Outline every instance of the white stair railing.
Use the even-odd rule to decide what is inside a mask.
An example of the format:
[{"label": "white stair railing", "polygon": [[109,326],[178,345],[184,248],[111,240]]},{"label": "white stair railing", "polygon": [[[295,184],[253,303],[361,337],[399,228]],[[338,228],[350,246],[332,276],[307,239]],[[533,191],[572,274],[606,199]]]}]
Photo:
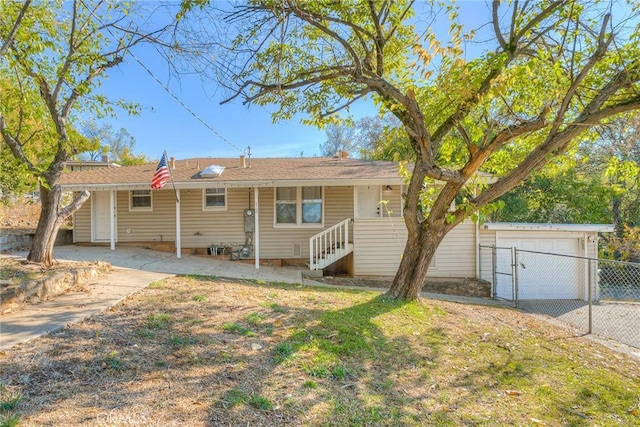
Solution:
[{"label": "white stair railing", "polygon": [[333,226],[313,236],[309,240],[309,252],[310,256],[309,269],[314,270],[322,269],[327,266],[345,256],[351,252],[351,246],[349,240],[349,224],[352,220],[348,218]]}]

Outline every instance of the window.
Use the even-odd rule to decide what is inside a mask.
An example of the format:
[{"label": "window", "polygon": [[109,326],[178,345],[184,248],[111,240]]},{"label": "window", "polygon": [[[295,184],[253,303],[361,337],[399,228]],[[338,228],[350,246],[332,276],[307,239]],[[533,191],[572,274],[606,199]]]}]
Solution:
[{"label": "window", "polygon": [[276,224],[297,224],[297,187],[283,187],[276,189]]},{"label": "window", "polygon": [[302,223],[309,223],[318,224],[322,222],[322,187],[302,187]]},{"label": "window", "polygon": [[130,193],[130,210],[152,210],[152,201],[151,190],[131,190]]},{"label": "window", "polygon": [[323,194],[322,187],[318,186],[312,187],[282,187],[276,188],[275,203],[275,225],[321,225],[323,221]]},{"label": "window", "polygon": [[210,210],[226,210],[227,207],[226,202],[227,195],[226,192],[226,188],[207,188],[203,190],[203,209]]}]

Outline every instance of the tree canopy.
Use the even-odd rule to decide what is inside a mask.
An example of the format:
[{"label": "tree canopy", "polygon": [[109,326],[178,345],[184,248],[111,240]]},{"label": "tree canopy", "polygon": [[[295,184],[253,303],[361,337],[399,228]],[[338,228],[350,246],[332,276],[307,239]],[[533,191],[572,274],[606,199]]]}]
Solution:
[{"label": "tree canopy", "polygon": [[59,180],[67,161],[79,153],[94,149],[95,142],[81,135],[76,128],[82,116],[100,117],[114,113],[117,106],[134,113],[136,104],[121,100],[110,100],[96,91],[108,70],[119,65],[134,46],[143,42],[158,42],[157,37],[168,29],[165,25],[152,32],[142,26],[150,21],[142,20],[134,7],[127,3],[103,0],[87,3],[77,0],[69,2],[51,1],[33,3],[27,0],[23,2],[0,2],[0,62],[2,93],[0,104],[0,135],[2,139],[2,154],[11,153],[15,159],[11,164],[38,182],[42,207],[41,215],[28,259],[51,265],[54,242],[58,228],[89,196],[88,192],[78,193],[70,204],[63,206]]},{"label": "tree canopy", "polygon": [[[461,25],[456,5],[443,8],[449,19],[449,40],[441,40],[431,28],[417,29],[411,20],[419,13],[439,21],[438,5],[401,1],[300,2],[284,0],[256,0],[219,12],[235,30],[226,32],[233,39],[216,43],[216,76],[230,91],[228,100],[239,98],[245,103],[277,105],[274,119],[289,119],[300,112],[307,114],[306,122],[318,124],[371,94],[383,112],[390,112],[400,120],[415,157],[409,174],[404,213],[409,238],[390,295],[399,298],[415,298],[421,289],[430,261],[446,233],[476,211],[484,209],[550,161],[581,142],[589,129],[623,113],[640,109],[640,25],[638,5],[630,3],[621,9],[611,3],[562,0],[531,2],[494,2],[487,8],[485,24],[492,34],[483,34],[485,51],[473,56],[467,49],[475,40],[475,32]],[[477,173],[485,171],[498,178],[490,182],[479,182]],[[210,13],[216,3],[198,2]]]}]

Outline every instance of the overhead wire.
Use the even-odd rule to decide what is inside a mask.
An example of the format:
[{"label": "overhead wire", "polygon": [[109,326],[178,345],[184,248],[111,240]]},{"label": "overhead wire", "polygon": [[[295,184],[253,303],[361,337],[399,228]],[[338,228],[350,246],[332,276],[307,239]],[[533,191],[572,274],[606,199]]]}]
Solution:
[{"label": "overhead wire", "polygon": [[[155,75],[145,64],[132,53],[130,49],[127,49],[129,54],[161,87],[181,106],[209,130],[224,142],[241,153],[246,153],[247,149],[241,149],[223,136],[218,132],[208,123],[197,114],[176,95],[157,77]],[[103,25],[112,37],[116,38],[116,37],[108,26],[104,25],[101,19],[93,11],[89,12]],[[86,4],[82,1],[83,6],[87,8]]]}]

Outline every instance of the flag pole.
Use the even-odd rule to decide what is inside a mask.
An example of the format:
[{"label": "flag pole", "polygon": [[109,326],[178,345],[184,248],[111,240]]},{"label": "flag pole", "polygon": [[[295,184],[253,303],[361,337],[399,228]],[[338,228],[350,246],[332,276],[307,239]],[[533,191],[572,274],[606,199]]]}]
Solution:
[{"label": "flag pole", "polygon": [[[176,203],[178,203],[180,202],[173,177],[172,171],[172,167],[171,163],[168,162],[168,166],[167,168],[169,171],[170,176],[176,199]],[[165,148],[164,153],[165,161],[166,161],[170,158],[168,158],[166,149]]]}]

